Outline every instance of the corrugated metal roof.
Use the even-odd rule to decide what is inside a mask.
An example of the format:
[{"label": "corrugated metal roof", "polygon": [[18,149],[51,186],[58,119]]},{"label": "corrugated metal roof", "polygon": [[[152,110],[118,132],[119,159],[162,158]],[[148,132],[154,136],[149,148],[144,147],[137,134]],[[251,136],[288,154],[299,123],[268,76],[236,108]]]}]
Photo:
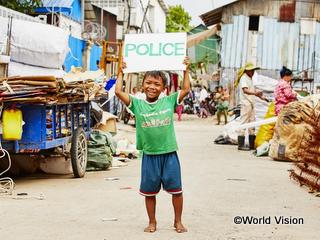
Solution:
[{"label": "corrugated metal roof", "polygon": [[71,8],[72,4],[73,4],[74,0],[42,0],[43,6],[46,7],[58,7]]},{"label": "corrugated metal roof", "polygon": [[214,0],[214,7],[213,11],[214,10],[218,8],[226,6],[235,2],[240,1],[238,0]]},{"label": "corrugated metal roof", "polygon": [[214,8],[211,10],[207,12],[200,15],[200,17],[207,27],[221,22],[222,15],[222,11],[223,7],[238,1],[240,0],[215,0],[214,3]]}]

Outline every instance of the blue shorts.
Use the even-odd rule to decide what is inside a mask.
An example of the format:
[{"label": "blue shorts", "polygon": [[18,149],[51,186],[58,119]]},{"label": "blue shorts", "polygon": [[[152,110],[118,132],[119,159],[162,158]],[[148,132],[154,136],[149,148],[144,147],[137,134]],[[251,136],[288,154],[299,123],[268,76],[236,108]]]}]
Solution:
[{"label": "blue shorts", "polygon": [[157,155],[151,155],[143,154],[141,171],[141,175],[140,194],[144,196],[154,196],[161,190],[161,184],[164,190],[171,194],[178,194],[182,193],[181,174],[179,161],[178,156],[176,152],[169,153]]}]

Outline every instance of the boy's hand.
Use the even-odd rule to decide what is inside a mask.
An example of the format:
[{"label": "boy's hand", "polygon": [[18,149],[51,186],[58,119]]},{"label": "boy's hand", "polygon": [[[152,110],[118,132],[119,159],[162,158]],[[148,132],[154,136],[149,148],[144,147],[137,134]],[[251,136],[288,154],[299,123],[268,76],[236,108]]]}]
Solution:
[{"label": "boy's hand", "polygon": [[187,65],[186,66],[186,70],[189,70],[190,66],[190,59],[187,55],[184,59],[183,64]]},{"label": "boy's hand", "polygon": [[127,68],[127,65],[125,61],[124,63],[123,59],[120,64],[121,64],[120,71],[123,75],[123,70]]},{"label": "boy's hand", "polygon": [[190,83],[189,74],[190,60],[188,56],[187,55],[184,59],[183,64],[187,65],[186,66],[186,70],[184,72],[184,76],[183,83],[179,96],[179,101],[177,102],[181,103],[184,97],[189,93],[190,89]]}]

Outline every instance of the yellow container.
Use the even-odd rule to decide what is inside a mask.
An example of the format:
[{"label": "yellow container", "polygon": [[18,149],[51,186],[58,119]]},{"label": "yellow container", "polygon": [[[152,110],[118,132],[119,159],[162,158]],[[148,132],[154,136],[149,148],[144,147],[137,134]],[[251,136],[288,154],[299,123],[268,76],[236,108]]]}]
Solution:
[{"label": "yellow container", "polygon": [[21,140],[22,136],[22,120],[23,122],[22,115],[22,111],[18,109],[6,109],[3,111],[2,118],[3,138],[5,140]]}]

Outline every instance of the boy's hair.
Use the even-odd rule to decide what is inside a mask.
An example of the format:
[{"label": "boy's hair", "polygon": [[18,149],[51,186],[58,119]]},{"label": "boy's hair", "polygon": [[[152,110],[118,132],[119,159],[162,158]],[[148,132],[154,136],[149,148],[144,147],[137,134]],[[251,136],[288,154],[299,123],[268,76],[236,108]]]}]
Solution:
[{"label": "boy's hair", "polygon": [[144,76],[143,81],[144,83],[144,80],[148,77],[152,77],[156,79],[160,79],[161,77],[163,84],[165,88],[167,84],[167,78],[165,74],[161,71],[149,71],[147,72],[146,72]]}]

